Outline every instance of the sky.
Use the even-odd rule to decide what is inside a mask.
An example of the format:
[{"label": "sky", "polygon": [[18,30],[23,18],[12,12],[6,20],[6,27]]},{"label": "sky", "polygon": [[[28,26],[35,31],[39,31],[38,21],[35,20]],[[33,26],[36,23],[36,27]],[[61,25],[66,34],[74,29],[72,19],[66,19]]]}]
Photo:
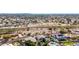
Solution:
[{"label": "sky", "polygon": [[52,13],[79,13],[79,1],[77,0],[0,0],[0,13],[33,13],[37,14],[41,13],[45,14],[49,13],[47,14]]}]

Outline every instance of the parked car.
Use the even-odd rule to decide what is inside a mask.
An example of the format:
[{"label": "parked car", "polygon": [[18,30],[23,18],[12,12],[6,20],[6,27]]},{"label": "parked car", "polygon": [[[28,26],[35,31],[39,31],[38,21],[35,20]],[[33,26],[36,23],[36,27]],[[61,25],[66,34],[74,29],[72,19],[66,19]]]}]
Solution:
[{"label": "parked car", "polygon": [[58,43],[54,42],[50,42],[49,41],[48,46],[60,46]]},{"label": "parked car", "polygon": [[62,34],[60,34],[56,35],[58,34],[54,35],[54,37],[60,41],[64,41],[69,38],[71,37],[65,36]]}]

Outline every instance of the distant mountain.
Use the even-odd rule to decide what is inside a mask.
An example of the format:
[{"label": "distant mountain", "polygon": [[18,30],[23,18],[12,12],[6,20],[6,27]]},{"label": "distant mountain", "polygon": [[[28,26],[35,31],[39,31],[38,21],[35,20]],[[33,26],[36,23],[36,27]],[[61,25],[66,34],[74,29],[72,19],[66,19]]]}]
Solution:
[{"label": "distant mountain", "polygon": [[37,14],[25,13],[12,13],[14,14],[10,13],[1,13],[0,16],[79,16],[79,14]]}]

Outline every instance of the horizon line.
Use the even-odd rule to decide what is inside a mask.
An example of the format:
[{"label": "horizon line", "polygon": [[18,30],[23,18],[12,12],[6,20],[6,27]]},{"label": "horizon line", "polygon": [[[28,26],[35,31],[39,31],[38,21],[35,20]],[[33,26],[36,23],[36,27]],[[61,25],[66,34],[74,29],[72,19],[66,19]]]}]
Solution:
[{"label": "horizon line", "polygon": [[79,14],[79,13],[0,13],[1,14]]}]

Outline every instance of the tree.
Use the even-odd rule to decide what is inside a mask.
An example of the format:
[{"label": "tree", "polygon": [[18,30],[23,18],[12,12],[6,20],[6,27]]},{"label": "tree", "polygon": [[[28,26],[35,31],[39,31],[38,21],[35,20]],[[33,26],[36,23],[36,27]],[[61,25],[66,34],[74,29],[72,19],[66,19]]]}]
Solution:
[{"label": "tree", "polygon": [[30,40],[26,41],[25,40],[25,45],[28,46],[35,46],[36,44],[36,42],[33,42]]},{"label": "tree", "polygon": [[63,30],[60,31],[61,34],[65,34],[67,32]]}]

